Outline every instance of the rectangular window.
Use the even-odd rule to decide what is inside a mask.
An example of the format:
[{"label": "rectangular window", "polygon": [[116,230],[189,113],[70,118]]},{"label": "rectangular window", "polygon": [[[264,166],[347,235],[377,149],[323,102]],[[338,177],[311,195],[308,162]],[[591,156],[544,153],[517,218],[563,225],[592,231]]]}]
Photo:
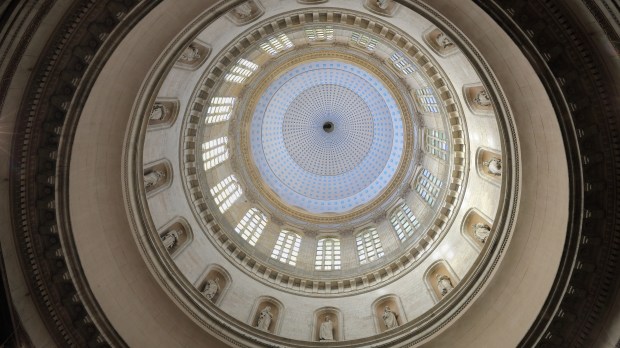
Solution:
[{"label": "rectangular window", "polygon": [[448,140],[444,132],[439,130],[425,128],[425,148],[426,152],[430,154],[439,159],[446,161],[448,158]]},{"label": "rectangular window", "polygon": [[443,183],[426,169],[423,169],[418,177],[416,187],[415,185],[416,190],[420,195],[429,205],[434,206],[435,203],[439,195],[440,190],[443,184]]},{"label": "rectangular window", "polygon": [[418,89],[415,92],[418,101],[425,112],[432,113],[438,113],[439,111],[437,101],[435,97],[431,88],[427,87],[427,88]]}]

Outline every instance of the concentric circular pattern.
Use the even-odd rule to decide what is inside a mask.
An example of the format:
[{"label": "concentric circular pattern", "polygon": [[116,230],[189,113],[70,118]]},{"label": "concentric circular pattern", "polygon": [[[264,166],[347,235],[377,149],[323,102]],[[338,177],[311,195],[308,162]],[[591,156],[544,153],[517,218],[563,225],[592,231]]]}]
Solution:
[{"label": "concentric circular pattern", "polygon": [[[283,74],[271,83],[257,103],[251,123],[250,145],[255,165],[268,186],[286,203],[313,213],[342,213],[371,201],[389,184],[398,167],[403,151],[404,135],[400,109],[392,96],[381,82],[373,75],[355,65],[339,61],[326,60],[299,65]],[[325,123],[331,123],[329,131],[324,130]]]},{"label": "concentric circular pattern", "polygon": [[322,176],[329,176],[340,175],[353,169],[366,157],[373,141],[374,126],[371,112],[361,97],[349,89],[338,85],[323,85],[310,88],[302,92],[290,105],[283,120],[283,129],[284,143],[288,152],[298,165],[308,172]]}]

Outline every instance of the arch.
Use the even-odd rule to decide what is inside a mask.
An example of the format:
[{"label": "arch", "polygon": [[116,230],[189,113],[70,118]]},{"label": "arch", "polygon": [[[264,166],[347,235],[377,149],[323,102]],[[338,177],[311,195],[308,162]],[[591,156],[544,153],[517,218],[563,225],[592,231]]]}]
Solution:
[{"label": "arch", "polygon": [[[262,296],[257,298],[248,318],[249,325],[258,330],[275,334],[279,334],[283,319],[285,308],[282,302],[271,296]],[[270,317],[268,325],[262,328],[258,327],[262,311],[264,314],[264,310],[268,312]],[[261,320],[263,326],[265,322]]]},{"label": "arch", "polygon": [[501,185],[502,171],[502,156],[500,151],[494,150],[489,149],[485,147],[480,147],[476,153],[476,169],[479,176],[497,186]]},{"label": "arch", "polygon": [[432,27],[423,33],[423,38],[426,43],[434,52],[443,57],[447,57],[448,56],[459,52],[458,48],[452,40],[442,31],[438,28]]},{"label": "arch", "polygon": [[490,94],[486,90],[482,84],[478,83],[472,84],[467,84],[463,86],[463,95],[467,105],[469,109],[473,114],[481,116],[493,116],[495,112],[493,106]]},{"label": "arch", "polygon": [[168,98],[158,97],[153,104],[153,106],[148,116],[148,131],[153,131],[168,128],[172,126],[176,120],[179,113],[179,100],[175,98]]},{"label": "arch", "polygon": [[163,246],[174,260],[194,239],[193,233],[187,221],[181,217],[177,217],[169,222],[157,231]]},{"label": "arch", "polygon": [[341,341],[345,340],[344,331],[344,319],[342,313],[338,308],[332,307],[323,307],[315,311],[313,315],[313,325],[311,341],[330,341],[328,340],[321,340],[321,326],[326,320],[328,317],[332,327],[333,341]]},{"label": "arch", "polygon": [[377,231],[376,227],[367,227],[358,232],[355,236],[355,240],[356,248],[358,259],[360,264],[365,264],[376,260],[384,256],[383,247]]},{"label": "arch", "polygon": [[143,175],[143,181],[147,197],[150,197],[164,190],[170,186],[172,182],[172,177],[173,173],[170,161],[166,159],[162,159],[148,164],[144,166]]},{"label": "arch", "polygon": [[341,242],[339,238],[330,236],[328,237],[323,237],[317,240],[317,244],[315,262],[315,270],[323,270],[327,271],[332,270],[340,270],[342,264],[341,259]]},{"label": "arch", "polygon": [[371,306],[371,313],[374,320],[375,328],[377,333],[381,333],[389,330],[384,319],[383,318],[386,306],[395,314],[398,326],[405,324],[407,320],[403,306],[400,297],[394,294],[389,294],[380,297],[373,302]]},{"label": "arch", "polygon": [[[446,260],[436,260],[427,270],[424,274],[424,281],[431,296],[435,302],[439,302],[443,298],[449,295],[457,285],[459,281],[459,279],[452,268]],[[445,276],[448,278],[446,282]]]},{"label": "arch", "polygon": [[287,229],[282,229],[280,232],[272,251],[271,258],[275,259],[279,261],[290,265],[295,266],[298,258],[301,245],[302,238],[299,234]]},{"label": "arch", "polygon": [[186,47],[178,58],[175,67],[182,69],[189,70],[195,70],[199,68],[207,59],[211,52],[211,47],[206,43],[198,39],[196,39]]},{"label": "arch", "polygon": [[461,233],[464,237],[475,249],[480,251],[487,242],[491,237],[491,234],[485,237],[483,232],[476,235],[475,227],[473,226],[480,224],[480,227],[488,227],[492,234],[493,228],[493,224],[492,220],[485,215],[476,208],[471,208],[465,215],[461,227]]},{"label": "arch", "polygon": [[[195,284],[197,290],[201,292],[206,298],[216,305],[220,304],[226,295],[232,283],[232,279],[229,272],[224,268],[216,263],[208,265]],[[209,288],[213,283],[209,284],[210,280],[216,282],[217,286],[217,290],[214,294]]]}]

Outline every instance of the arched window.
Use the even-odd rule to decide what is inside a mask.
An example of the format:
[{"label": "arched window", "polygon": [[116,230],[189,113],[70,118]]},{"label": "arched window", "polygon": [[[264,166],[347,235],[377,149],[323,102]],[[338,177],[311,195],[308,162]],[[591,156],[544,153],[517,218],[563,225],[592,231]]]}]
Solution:
[{"label": "arched window", "polygon": [[445,161],[448,157],[448,147],[447,138],[444,132],[439,130],[425,128],[425,151],[435,157]]},{"label": "arched window", "polygon": [[301,237],[297,234],[293,232],[286,230],[282,230],[280,233],[272,252],[271,257],[284,263],[294,266],[296,265],[296,261],[298,256],[301,243]]},{"label": "arched window", "polygon": [[254,246],[259,238],[267,222],[267,217],[261,212],[255,208],[251,208],[240,221],[236,227],[235,231],[240,234],[243,239],[247,241],[250,245]]},{"label": "arched window", "polygon": [[416,186],[416,190],[420,195],[429,205],[433,206],[439,194],[440,189],[443,183],[426,169],[423,169],[418,177]]},{"label": "arched window", "polygon": [[209,105],[207,109],[205,123],[208,124],[212,124],[226,121],[230,118],[235,101],[235,97],[216,97],[211,99]]},{"label": "arched window", "polygon": [[294,46],[290,39],[283,33],[281,33],[276,36],[270,37],[267,41],[260,44],[260,48],[271,55],[275,55],[280,52],[293,47]]},{"label": "arched window", "polygon": [[439,109],[437,103],[437,101],[430,87],[418,89],[414,92],[421,106],[425,112],[432,113],[438,113]]},{"label": "arched window", "polygon": [[375,49],[378,42],[377,39],[369,37],[369,36],[361,34],[357,32],[353,32],[351,36],[351,41],[350,39],[351,44],[354,44],[360,47],[365,48],[370,51],[372,51]]},{"label": "arched window", "polygon": [[242,192],[241,188],[238,183],[234,175],[230,175],[223,180],[210,190],[211,195],[214,197],[214,201],[218,206],[222,214],[241,196]]},{"label": "arched window", "polygon": [[309,41],[334,41],[334,30],[332,26],[325,26],[323,27],[306,28],[305,31],[307,37]]},{"label": "arched window", "polygon": [[403,54],[399,52],[396,52],[391,55],[390,59],[395,67],[399,70],[405,75],[409,75],[415,71],[415,69],[411,63]]},{"label": "arched window", "polygon": [[245,81],[249,77],[258,69],[258,65],[248,60],[241,58],[237,62],[230,70],[225,77],[226,81],[237,83],[241,83]]},{"label": "arched window", "polygon": [[317,250],[315,264],[315,270],[341,270],[341,259],[340,240],[336,238],[329,237],[318,240],[317,245]]},{"label": "arched window", "polygon": [[382,245],[377,232],[376,228],[368,228],[357,234],[356,239],[356,245],[360,264],[364,264],[376,260],[384,255]]},{"label": "arched window", "polygon": [[229,155],[227,145],[228,140],[226,136],[211,140],[202,144],[202,156],[204,163],[204,169],[207,170],[213,168],[227,159]]},{"label": "arched window", "polygon": [[401,241],[405,241],[407,238],[412,236],[415,229],[419,228],[420,224],[419,222],[413,214],[408,205],[402,204],[393,212],[390,218],[391,223],[395,230],[398,236]]}]

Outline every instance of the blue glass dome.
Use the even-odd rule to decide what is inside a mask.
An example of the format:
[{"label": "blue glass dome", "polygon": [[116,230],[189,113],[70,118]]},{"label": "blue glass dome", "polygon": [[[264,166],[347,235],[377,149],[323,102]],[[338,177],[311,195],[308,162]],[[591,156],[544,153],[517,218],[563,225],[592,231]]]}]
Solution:
[{"label": "blue glass dome", "polygon": [[344,213],[372,200],[389,184],[397,169],[403,153],[404,142],[403,125],[401,111],[391,94],[378,78],[356,65],[334,60],[324,60],[306,63],[295,67],[278,77],[265,91],[257,103],[251,122],[251,151],[256,166],[266,184],[286,203],[313,213]]}]

